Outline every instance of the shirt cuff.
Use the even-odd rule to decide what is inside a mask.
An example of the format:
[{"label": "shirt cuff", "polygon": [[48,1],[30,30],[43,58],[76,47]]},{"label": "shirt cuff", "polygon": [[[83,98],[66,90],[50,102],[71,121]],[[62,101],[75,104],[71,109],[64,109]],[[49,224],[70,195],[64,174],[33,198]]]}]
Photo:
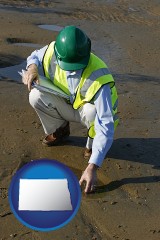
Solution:
[{"label": "shirt cuff", "polygon": [[102,164],[111,146],[113,142],[113,138],[109,138],[111,139],[108,139],[106,148],[104,149],[101,150],[103,151],[99,151],[99,150],[94,148],[94,145],[92,148],[92,152],[91,156],[89,160],[89,163],[92,163],[100,167],[101,167]]},{"label": "shirt cuff", "polygon": [[88,163],[92,163],[100,167],[101,167],[102,164],[104,159],[102,156],[101,158],[97,152],[97,154],[93,153],[92,154],[90,158]]},{"label": "shirt cuff", "polygon": [[34,59],[32,59],[28,61],[27,64],[26,69],[32,64],[36,64],[38,68],[39,63],[38,65],[38,60]]}]

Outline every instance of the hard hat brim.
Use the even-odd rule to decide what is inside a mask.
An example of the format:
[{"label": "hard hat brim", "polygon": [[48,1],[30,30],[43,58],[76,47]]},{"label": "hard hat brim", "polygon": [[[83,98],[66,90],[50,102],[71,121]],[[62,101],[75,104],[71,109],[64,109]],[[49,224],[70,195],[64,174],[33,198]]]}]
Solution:
[{"label": "hard hat brim", "polygon": [[82,58],[84,59],[78,62],[71,63],[67,62],[64,62],[64,61],[57,58],[57,62],[60,68],[66,71],[72,71],[76,70],[83,69],[87,66],[89,61],[90,55],[86,56],[88,57]]}]

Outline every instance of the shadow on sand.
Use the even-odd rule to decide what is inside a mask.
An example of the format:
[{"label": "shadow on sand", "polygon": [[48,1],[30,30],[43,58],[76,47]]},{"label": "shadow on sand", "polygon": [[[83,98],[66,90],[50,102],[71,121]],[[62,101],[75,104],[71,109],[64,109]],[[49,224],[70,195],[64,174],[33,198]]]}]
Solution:
[{"label": "shadow on sand", "polygon": [[115,140],[114,140],[113,144],[109,152],[108,153],[108,157],[116,159],[137,162],[145,164],[149,164],[156,168],[160,166],[160,161],[159,163],[160,155],[160,147],[159,149],[160,143],[160,138],[120,138]]},{"label": "shadow on sand", "polygon": [[[106,157],[120,160],[124,160],[146,164],[152,165],[153,169],[154,168],[160,169],[160,138],[120,138],[115,140],[114,140],[113,144]],[[86,137],[70,136],[65,144],[73,146],[82,147],[84,147],[86,143]]]},{"label": "shadow on sand", "polygon": [[120,180],[115,181],[111,181],[109,184],[105,185],[100,185],[96,187],[96,193],[103,193],[115,190],[123,186],[124,185],[128,184],[147,183],[151,183],[160,182],[160,175],[158,176],[150,176],[142,177],[128,178],[124,178]]},{"label": "shadow on sand", "polygon": [[[109,152],[108,153],[108,157],[111,158],[120,160],[125,161],[123,160],[134,162],[151,165],[153,169],[160,169],[160,161],[159,163],[160,155],[160,138],[147,138],[149,139],[141,138],[121,138],[115,140]],[[160,175],[158,176],[149,176],[130,178],[124,178],[120,180],[110,182],[109,184],[97,187],[97,192],[101,193],[103,192],[112,191],[123,186],[124,185],[128,184],[141,183],[150,183],[159,182],[160,180]]]}]

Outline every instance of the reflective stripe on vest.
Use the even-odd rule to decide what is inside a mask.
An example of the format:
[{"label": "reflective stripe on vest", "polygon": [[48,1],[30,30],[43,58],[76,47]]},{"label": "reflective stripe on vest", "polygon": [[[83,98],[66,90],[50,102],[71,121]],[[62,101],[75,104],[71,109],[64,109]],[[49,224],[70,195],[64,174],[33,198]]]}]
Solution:
[{"label": "reflective stripe on vest", "polygon": [[69,88],[68,90],[68,85],[66,76],[66,72],[62,70],[59,66],[56,61],[56,58],[54,52],[54,46],[55,42],[51,42],[48,47],[45,53],[43,60],[43,67],[45,75],[48,78],[57,86],[63,90],[66,94],[70,95]]},{"label": "reflective stripe on vest", "polygon": [[[45,76],[50,79],[52,79],[50,80],[54,79],[54,76],[56,66],[54,63],[52,67],[51,66],[51,61],[53,64],[54,60],[54,56],[52,52],[53,52],[52,49],[54,49],[54,42],[51,42],[48,47],[43,58],[43,63],[42,61]],[[52,69],[54,70],[52,73],[51,70]],[[55,69],[54,67],[55,65]]]},{"label": "reflective stripe on vest", "polygon": [[80,91],[81,94],[84,98],[86,94],[86,93],[89,88],[93,83],[97,79],[102,76],[110,74],[109,69],[105,68],[100,68],[102,69],[97,69],[97,70],[91,73],[91,74],[87,79],[83,85]]}]

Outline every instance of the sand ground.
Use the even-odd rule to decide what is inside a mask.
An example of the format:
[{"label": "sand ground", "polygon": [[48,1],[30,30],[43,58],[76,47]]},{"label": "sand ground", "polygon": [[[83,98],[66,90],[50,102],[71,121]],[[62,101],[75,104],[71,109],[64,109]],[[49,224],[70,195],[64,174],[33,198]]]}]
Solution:
[{"label": "sand ground", "polygon": [[[0,161],[0,240],[14,239],[25,240],[63,239],[78,240],[86,239],[95,240],[128,240],[160,240],[160,235],[160,173],[160,107],[159,88],[160,78],[160,5],[158,0],[142,0],[136,1],[128,0],[73,1],[75,0],[63,1],[6,1],[0,0],[0,88],[0,150],[1,154]],[[55,39],[57,32],[40,29],[38,24],[50,24],[62,26],[74,24],[86,31],[92,40],[92,50],[106,62],[114,75],[119,95],[119,108],[120,124],[115,134],[115,139],[102,167],[98,172],[99,186],[95,194],[87,196],[83,195],[80,209],[77,215],[68,225],[57,231],[45,233],[30,230],[18,222],[10,210],[8,200],[8,188],[12,177],[18,168],[32,159],[46,158],[55,159],[67,164],[79,178],[88,161],[83,160],[82,154],[86,139],[86,129],[79,124],[71,123],[71,135],[61,146],[49,148],[42,147],[41,141],[43,134],[43,129],[35,113],[28,103],[28,92],[25,86],[16,80],[15,71],[19,66],[35,48],[24,46],[16,46],[15,43],[29,43],[45,45]]]}]

